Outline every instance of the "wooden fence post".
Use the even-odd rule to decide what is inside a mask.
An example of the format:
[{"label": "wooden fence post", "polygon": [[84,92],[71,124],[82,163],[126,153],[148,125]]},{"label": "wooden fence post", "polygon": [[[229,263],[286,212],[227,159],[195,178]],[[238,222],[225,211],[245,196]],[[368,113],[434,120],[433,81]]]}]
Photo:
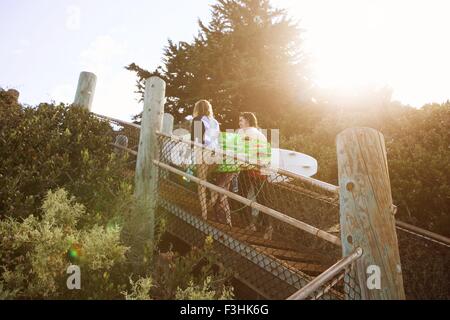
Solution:
[{"label": "wooden fence post", "polygon": [[152,77],[146,80],[145,88],[144,107],[142,118],[139,145],[135,176],[135,196],[140,206],[148,213],[150,238],[151,242],[154,238],[155,213],[157,197],[158,171],[158,167],[153,164],[154,159],[159,160],[158,140],[156,132],[162,130],[165,98],[165,83],[160,77]]},{"label": "wooden fence post", "polygon": [[168,113],[164,113],[163,120],[163,124],[162,133],[169,134],[167,135],[172,135],[174,126],[174,116]]},{"label": "wooden fence post", "polygon": [[[337,138],[337,149],[340,195],[340,218],[343,255],[346,256],[359,247],[363,249],[363,255],[357,264],[357,278],[362,290],[362,298],[375,300],[386,299],[405,299],[399,251],[395,225],[395,221],[384,138],[380,132],[369,128],[350,128],[339,134]],[[378,270],[381,285],[380,289],[376,289]]]},{"label": "wooden fence post", "polygon": [[95,74],[88,72],[81,72],[79,78],[77,89],[75,97],[73,104],[77,106],[83,107],[89,111],[91,111],[93,99],[95,91],[96,84],[97,78]]}]

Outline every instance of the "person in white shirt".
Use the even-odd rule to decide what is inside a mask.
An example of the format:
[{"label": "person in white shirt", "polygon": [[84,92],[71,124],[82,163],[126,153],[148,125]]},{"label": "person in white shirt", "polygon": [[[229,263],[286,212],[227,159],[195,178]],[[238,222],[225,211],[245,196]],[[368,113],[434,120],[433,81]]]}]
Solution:
[{"label": "person in white shirt", "polygon": [[[197,177],[203,180],[207,180],[208,174],[214,167],[214,161],[211,160],[213,156],[211,150],[217,150],[219,142],[220,126],[214,116],[211,104],[206,100],[200,100],[195,104],[193,114],[193,119],[191,127],[191,140],[202,145],[208,149],[202,149],[197,147],[193,148],[195,155],[195,163],[197,166]],[[207,212],[208,208],[206,187],[199,184],[198,189],[199,198],[201,209],[203,219],[207,220]]]},{"label": "person in white shirt", "polygon": [[[244,137],[244,141],[259,141],[267,144],[267,138],[258,128],[258,124],[256,116],[252,113],[246,112],[240,115],[239,122],[240,129],[236,132]],[[241,178],[249,182],[245,184],[248,186],[247,194],[247,198],[256,202],[258,196],[263,190],[263,188],[266,183],[267,176],[261,172],[260,168],[254,168],[256,169],[241,171]],[[264,238],[268,240],[272,238],[273,228],[269,218],[264,214],[261,218],[261,223],[267,227],[264,234]],[[257,232],[257,221],[260,214],[258,210],[252,208],[251,213],[252,217],[248,229],[254,232]]]},{"label": "person in white shirt", "polygon": [[247,112],[240,114],[239,120],[239,124],[240,128],[236,132],[242,136],[247,137],[251,139],[264,141],[267,142],[267,138],[266,137],[257,127],[257,119],[256,117],[253,113]]}]

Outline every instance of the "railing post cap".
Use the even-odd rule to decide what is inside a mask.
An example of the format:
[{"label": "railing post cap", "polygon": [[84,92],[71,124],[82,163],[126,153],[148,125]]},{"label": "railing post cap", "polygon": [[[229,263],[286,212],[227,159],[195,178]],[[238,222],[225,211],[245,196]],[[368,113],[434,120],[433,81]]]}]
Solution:
[{"label": "railing post cap", "polygon": [[379,131],[373,128],[369,127],[349,127],[351,128],[347,128],[340,132],[336,137],[336,141],[338,141],[340,137],[344,136],[351,133],[366,132],[370,132],[373,134],[378,134],[382,137],[384,138],[383,134]]},{"label": "railing post cap", "polygon": [[160,77],[155,75],[150,77],[145,80],[146,85],[154,83],[161,83],[165,85],[166,82]]},{"label": "railing post cap", "polygon": [[93,79],[97,79],[97,77],[95,73],[87,71],[82,71],[80,74],[80,76],[83,75],[89,76],[95,78]]}]

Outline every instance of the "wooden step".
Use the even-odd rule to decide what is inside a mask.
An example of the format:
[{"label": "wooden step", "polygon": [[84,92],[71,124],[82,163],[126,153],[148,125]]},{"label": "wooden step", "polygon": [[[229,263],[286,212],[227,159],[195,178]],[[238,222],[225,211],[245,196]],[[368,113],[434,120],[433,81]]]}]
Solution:
[{"label": "wooden step", "polygon": [[253,232],[239,227],[233,226],[233,228],[229,228],[227,225],[213,221],[207,221],[212,225],[217,228],[225,232],[234,238],[241,241],[251,244],[262,245],[269,248],[290,249],[289,244],[285,243],[281,241],[273,240],[265,240],[263,237],[263,233],[259,232]]},{"label": "wooden step", "polygon": [[[286,266],[312,274],[319,273],[326,269],[319,263],[326,260],[323,257],[306,248],[294,248],[291,244],[277,240],[267,240],[263,238],[263,232],[254,232],[235,225],[231,228],[224,224],[212,220],[208,220],[209,224],[238,240],[249,244],[258,251],[271,257],[283,262]],[[189,192],[182,187],[170,182],[160,183],[159,193],[167,201],[175,203],[179,206],[191,212],[196,212],[199,216],[201,211],[197,197],[191,192]]]},{"label": "wooden step", "polygon": [[288,268],[299,271],[304,272],[311,275],[317,275],[321,273],[326,270],[326,267],[322,265],[316,263],[300,262],[295,262],[281,259],[275,255],[271,252],[264,249],[266,248],[262,247],[257,247],[253,246],[257,252],[259,252],[265,255],[277,260],[282,264]]},{"label": "wooden step", "polygon": [[[318,274],[326,270],[326,267],[319,262],[325,260],[315,253],[300,252],[284,248],[279,248],[277,249],[265,246],[250,244],[254,249],[263,254],[271,257],[296,270],[302,271],[314,275]],[[229,228],[225,225],[215,222],[208,222],[213,226],[225,232],[236,239],[248,243],[250,237],[242,234],[243,230],[238,228]],[[264,241],[265,244],[272,243],[276,243],[275,241],[262,239],[253,242],[260,242]],[[252,237],[254,241],[258,238]],[[276,244],[281,247],[281,243]]]},{"label": "wooden step", "polygon": [[264,246],[259,246],[251,245],[254,247],[263,250],[280,259],[295,262],[308,262],[320,264],[324,259],[315,253],[296,251],[285,249],[278,249],[268,248]]},{"label": "wooden step", "polygon": [[287,264],[291,266],[297,270],[299,270],[313,276],[316,276],[324,272],[324,271],[328,269],[324,266],[319,264],[315,264],[305,263],[299,262],[285,261]]}]

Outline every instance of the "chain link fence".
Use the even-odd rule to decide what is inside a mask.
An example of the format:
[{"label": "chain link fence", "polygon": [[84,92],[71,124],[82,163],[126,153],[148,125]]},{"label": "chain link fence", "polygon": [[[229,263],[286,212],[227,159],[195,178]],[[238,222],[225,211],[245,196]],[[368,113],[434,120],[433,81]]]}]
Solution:
[{"label": "chain link fence", "polygon": [[[238,278],[265,298],[274,299],[283,299],[297,291],[323,272],[341,257],[340,241],[337,236],[299,220],[309,207],[303,204],[313,199],[322,202],[328,212],[337,210],[332,204],[335,200],[336,195],[332,188],[320,191],[320,182],[312,179],[300,179],[280,172],[256,161],[252,162],[217,150],[213,152],[188,140],[177,139],[160,133],[158,139],[160,153],[159,158],[155,163],[160,169],[158,188],[160,205],[169,217],[169,229],[174,228],[172,232],[193,246],[201,245],[206,235],[212,237],[225,265],[233,270]],[[344,286],[338,283],[324,290],[319,296],[325,299],[341,299],[345,297]],[[325,227],[332,228],[335,224],[334,219],[328,219],[330,224]]]},{"label": "chain link fence", "polygon": [[358,248],[355,252],[337,262],[331,267],[320,275],[318,276],[297,292],[288,298],[288,300],[329,300],[330,296],[328,293],[333,291],[340,296],[338,298],[350,300],[361,300],[363,295],[356,271],[358,260],[362,255],[362,249]]},{"label": "chain link fence", "polygon": [[[223,266],[232,269],[236,278],[266,299],[284,299],[305,287],[342,257],[342,252],[339,246],[339,202],[337,188],[317,180],[294,176],[281,170],[272,170],[263,164],[233,155],[218,153],[214,155],[202,147],[176,137],[159,134],[158,139],[160,154],[155,164],[160,167],[158,184],[159,204],[158,219],[166,219],[168,232],[192,246],[201,246],[207,236],[212,237],[216,251],[220,255]],[[448,246],[398,227],[399,246],[404,274],[405,289],[408,299],[446,299],[450,297],[447,272],[450,260]],[[361,299],[362,295],[354,261],[336,275],[319,286],[306,299]],[[125,152],[137,156],[141,126],[104,116],[94,115],[111,124],[114,138],[112,144],[116,152]],[[203,166],[192,160],[205,157],[219,157],[218,164]],[[135,160],[130,160],[130,172],[134,170]]]}]

